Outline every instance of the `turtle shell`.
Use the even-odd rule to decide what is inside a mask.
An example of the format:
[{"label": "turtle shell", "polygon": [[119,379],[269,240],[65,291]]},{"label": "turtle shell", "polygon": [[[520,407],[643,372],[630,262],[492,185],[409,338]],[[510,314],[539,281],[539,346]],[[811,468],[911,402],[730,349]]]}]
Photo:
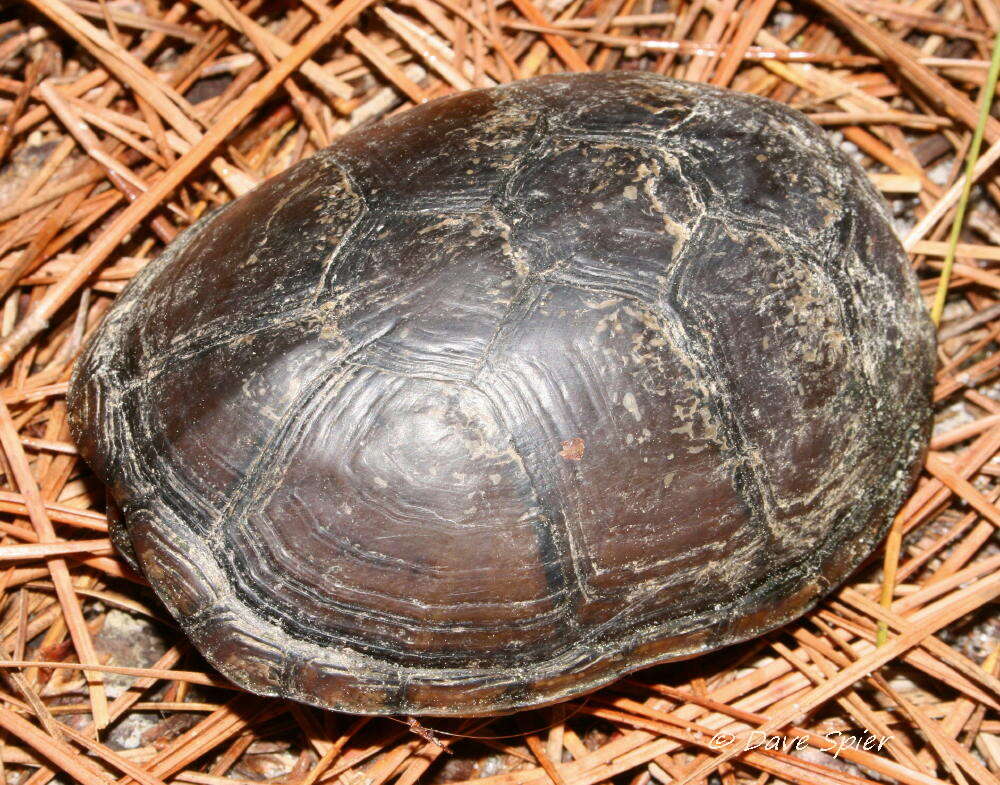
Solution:
[{"label": "turtle shell", "polygon": [[198,222],[136,276],[89,343],[70,387],[71,424],[83,454],[121,507],[125,530],[115,535],[201,652],[228,678],[252,691],[356,713],[493,714],[564,699],[654,662],[693,655],[759,635],[802,614],[871,553],[912,482],[929,435],[934,333],[884,204],[863,173],[799,113],[768,100],[646,74],[620,73],[550,76],[446,97],[357,130]]}]

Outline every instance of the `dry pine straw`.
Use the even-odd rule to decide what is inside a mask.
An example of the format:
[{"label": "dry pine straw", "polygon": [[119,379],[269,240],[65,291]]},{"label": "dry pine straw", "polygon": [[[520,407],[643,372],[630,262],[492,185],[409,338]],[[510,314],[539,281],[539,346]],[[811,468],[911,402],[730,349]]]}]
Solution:
[{"label": "dry pine straw", "polygon": [[[0,12],[0,393],[0,775],[12,783],[233,785],[270,776],[280,783],[361,785],[478,780],[481,785],[725,784],[863,785],[874,780],[923,785],[1000,782],[1000,697],[995,600],[1000,591],[999,525],[1000,373],[1000,121],[990,118],[944,314],[935,396],[940,420],[922,479],[896,520],[895,578],[882,604],[882,554],[816,611],[777,633],[720,654],[642,672],[583,700],[510,718],[432,724],[338,716],[240,693],[217,676],[176,635],[145,587],[116,557],[107,538],[101,491],[78,460],[66,429],[64,395],[74,356],[127,280],[206,209],[243,193],[360,123],[454,91],[550,72],[638,68],[769,96],[804,110],[852,149],[890,201],[929,302],[938,283],[992,41],[1000,25],[998,0],[400,0],[388,5],[365,0],[245,0],[29,0]],[[104,637],[110,611],[148,620],[168,641],[147,662],[117,663]],[[114,731],[141,716],[153,717],[139,743],[123,746]],[[886,738],[886,742],[830,753],[831,738]],[[785,750],[745,743],[750,732],[792,742]],[[109,693],[109,673],[131,677],[128,688]],[[889,631],[886,643],[875,646],[878,625]]]}]

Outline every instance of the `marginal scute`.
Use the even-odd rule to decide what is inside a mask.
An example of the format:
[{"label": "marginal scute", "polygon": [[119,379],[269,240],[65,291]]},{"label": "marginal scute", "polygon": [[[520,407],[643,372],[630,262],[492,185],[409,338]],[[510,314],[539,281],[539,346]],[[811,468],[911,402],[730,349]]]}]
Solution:
[{"label": "marginal scute", "polygon": [[[173,514],[161,508],[159,515],[133,502],[130,508],[123,511],[127,517],[133,552],[146,575],[157,588],[160,598],[172,613],[190,621],[209,615],[219,606],[221,586],[213,585],[213,575],[206,574],[203,565],[211,564],[209,555],[203,547],[190,542],[180,547],[176,539],[182,530],[180,526],[170,527],[161,524]],[[191,558],[192,551],[202,558]]]},{"label": "marginal scute", "polygon": [[521,91],[500,90],[465,92],[462,102],[431,102],[420,107],[420,123],[389,122],[366,127],[363,132],[346,135],[324,154],[350,168],[353,178],[362,186],[370,203],[380,205],[386,213],[397,210],[437,213],[461,212],[486,205],[508,176],[516,171],[530,151],[543,108]]},{"label": "marginal scute", "polygon": [[382,707],[389,705],[403,706],[399,685],[390,675],[380,671],[370,671],[363,668],[345,668],[342,662],[325,662],[321,656],[313,659],[301,659],[294,662],[285,683],[284,695],[303,702],[324,705],[351,705],[356,713],[371,714],[382,713]]},{"label": "marginal scute", "polygon": [[[530,95],[549,110],[543,116],[552,134],[576,135],[580,137],[613,139],[619,141],[626,138],[641,143],[655,144],[689,120],[698,100],[704,93],[704,87],[674,80],[669,90],[664,90],[662,80],[651,80],[648,74],[619,72],[614,77],[620,89],[613,93],[606,90],[607,75],[603,74],[579,75],[561,85],[551,80],[526,81],[511,88]],[[601,101],[579,100],[582,94],[601,93]]]},{"label": "marginal scute", "polygon": [[217,613],[204,616],[189,628],[189,633],[205,657],[224,673],[238,670],[241,674],[241,681],[257,692],[276,694],[275,686],[284,683],[287,666],[287,657],[282,639],[260,634],[246,617],[228,610],[221,610]]},{"label": "marginal scute", "polygon": [[355,131],[191,227],[135,277],[88,344],[69,388],[69,419],[81,451],[120,507],[135,562],[199,649],[223,674],[250,690],[350,712],[479,715],[550,703],[593,689],[633,669],[745,640],[798,617],[853,570],[875,546],[914,479],[929,433],[934,337],[906,259],[876,190],[802,115],[764,100],[642,73],[557,75],[443,98]]}]

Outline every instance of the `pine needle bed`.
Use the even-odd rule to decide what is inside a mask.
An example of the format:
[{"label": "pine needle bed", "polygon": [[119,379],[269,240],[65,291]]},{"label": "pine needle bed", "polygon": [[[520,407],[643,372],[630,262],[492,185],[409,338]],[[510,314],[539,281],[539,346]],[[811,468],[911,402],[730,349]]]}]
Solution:
[{"label": "pine needle bed", "polygon": [[[1000,695],[998,633],[1000,486],[1000,177],[1000,120],[978,111],[1000,17],[996,0],[406,0],[377,4],[371,0],[177,0],[27,0],[0,7],[0,744],[0,772],[7,783],[242,785],[246,783],[377,785],[451,782],[484,785],[684,785],[688,783],[856,785],[872,781],[924,785],[1000,782]],[[103,491],[78,459],[67,432],[64,396],[74,357],[130,277],[206,210],[240,195],[356,126],[450,92],[546,73],[613,69],[646,70],[772,97],[804,111],[859,160],[890,203],[929,306],[948,266],[935,393],[938,424],[921,480],[897,517],[885,549],[809,616],[765,638],[694,660],[652,668],[585,698],[542,710],[489,720],[417,721],[337,715],[241,693],[218,676],[187,646],[143,582],[117,558],[107,537]],[[965,166],[977,124],[983,140],[964,217]],[[961,224],[952,268],[949,238],[957,213]]]}]

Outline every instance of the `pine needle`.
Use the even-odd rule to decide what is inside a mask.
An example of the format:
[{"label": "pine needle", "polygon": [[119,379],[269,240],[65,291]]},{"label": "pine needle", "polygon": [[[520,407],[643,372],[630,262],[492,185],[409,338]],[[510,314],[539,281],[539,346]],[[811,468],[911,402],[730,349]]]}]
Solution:
[{"label": "pine needle", "polygon": [[940,325],[946,299],[957,246],[974,178],[973,174],[978,158],[995,92],[997,80],[1000,75],[1000,30],[994,41],[988,76],[981,91],[979,111],[979,118],[967,156],[965,182],[962,194],[958,203],[950,234],[948,251],[945,260],[930,317],[936,326]]}]

